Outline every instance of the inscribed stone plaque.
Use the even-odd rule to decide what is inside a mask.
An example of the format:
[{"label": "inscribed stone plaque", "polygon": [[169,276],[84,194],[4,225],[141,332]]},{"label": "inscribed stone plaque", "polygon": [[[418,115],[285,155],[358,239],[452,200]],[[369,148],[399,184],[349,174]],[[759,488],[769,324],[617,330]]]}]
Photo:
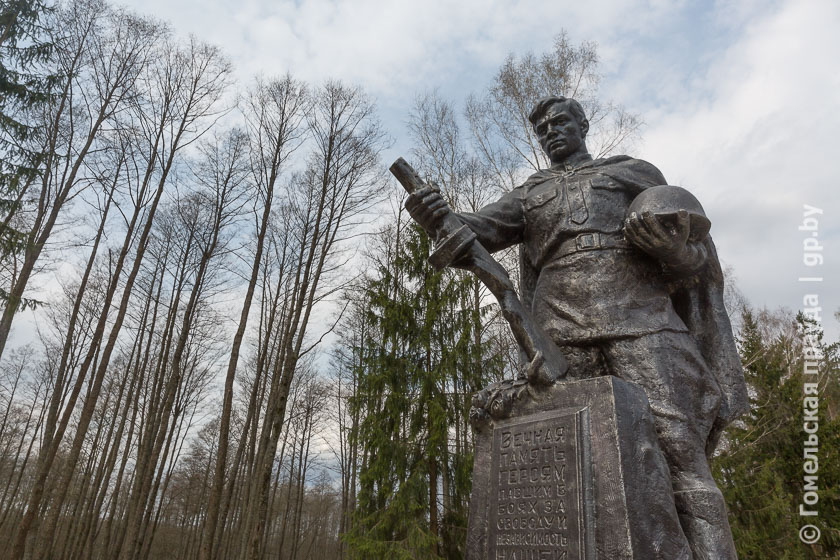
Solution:
[{"label": "inscribed stone plaque", "polygon": [[587,494],[591,494],[591,475],[589,471],[587,410],[550,412],[501,423],[493,429],[491,479],[496,481],[496,491],[490,495],[488,557],[493,560],[586,560],[585,530],[587,521]]},{"label": "inscribed stone plaque", "polygon": [[487,391],[486,407],[492,410],[495,402],[503,412],[476,424],[476,451],[466,553],[467,560],[673,560],[686,557],[681,551],[685,538],[676,520],[668,467],[657,444],[656,435],[645,392],[639,387],[611,376],[564,382],[542,391],[524,390],[513,382],[503,382]]}]

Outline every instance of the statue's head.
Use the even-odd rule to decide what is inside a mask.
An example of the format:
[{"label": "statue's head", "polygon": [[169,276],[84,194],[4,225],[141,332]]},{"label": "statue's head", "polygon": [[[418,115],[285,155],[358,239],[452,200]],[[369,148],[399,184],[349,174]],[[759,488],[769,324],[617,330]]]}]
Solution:
[{"label": "statue's head", "polygon": [[537,102],[529,117],[543,149],[553,164],[560,164],[574,154],[582,152],[586,154],[585,138],[589,128],[589,124],[582,107],[576,100],[559,96],[553,96],[544,98]]}]

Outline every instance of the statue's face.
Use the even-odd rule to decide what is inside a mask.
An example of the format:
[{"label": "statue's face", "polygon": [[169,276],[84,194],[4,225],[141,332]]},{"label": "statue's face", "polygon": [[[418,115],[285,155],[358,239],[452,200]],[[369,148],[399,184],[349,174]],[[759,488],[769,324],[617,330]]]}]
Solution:
[{"label": "statue's face", "polygon": [[543,149],[553,164],[561,163],[581,148],[584,144],[585,132],[569,110],[566,103],[555,103],[549,107],[535,126],[535,131]]}]

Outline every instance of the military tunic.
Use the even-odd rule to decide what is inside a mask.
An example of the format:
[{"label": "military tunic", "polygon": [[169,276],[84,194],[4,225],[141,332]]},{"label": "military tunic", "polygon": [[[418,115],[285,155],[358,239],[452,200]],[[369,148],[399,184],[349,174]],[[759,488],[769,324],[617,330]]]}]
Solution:
[{"label": "military tunic", "polygon": [[661,173],[652,164],[624,156],[602,160],[589,160],[578,166],[540,171],[529,178],[525,183],[474,214],[461,214],[462,218],[477,235],[479,241],[491,252],[519,243],[523,243],[525,267],[534,272],[532,301],[537,302],[532,311],[538,323],[558,345],[583,344],[601,340],[640,336],[662,331],[687,332],[686,326],[674,310],[661,264],[623,240],[622,232],[627,209],[634,198],[644,188],[667,183]]}]

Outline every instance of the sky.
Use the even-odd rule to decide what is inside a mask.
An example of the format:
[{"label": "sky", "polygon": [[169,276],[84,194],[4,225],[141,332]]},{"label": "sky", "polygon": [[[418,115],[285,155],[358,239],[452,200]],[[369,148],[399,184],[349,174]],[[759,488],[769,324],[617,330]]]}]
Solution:
[{"label": "sky", "polygon": [[[445,98],[460,101],[486,87],[508,53],[549,51],[555,36],[564,29],[573,43],[596,41],[601,59],[601,96],[618,102],[643,118],[642,140],[631,154],[659,166],[670,183],[685,186],[699,198],[712,222],[712,231],[722,262],[733,267],[739,288],[755,306],[801,308],[805,294],[818,294],[823,324],[832,340],[840,337],[840,327],[832,314],[840,309],[840,263],[840,177],[835,158],[840,159],[840,33],[840,3],[832,0],[722,1],[606,0],[584,2],[521,0],[401,1],[351,0],[127,0],[125,6],[170,23],[177,34],[193,34],[224,49],[236,67],[242,84],[258,73],[269,76],[287,73],[316,84],[333,77],[362,87],[377,100],[384,127],[394,139],[394,146],[382,156],[384,166],[408,151],[406,118],[416,95],[435,88]],[[809,254],[823,256],[822,265],[804,266],[803,243],[808,243]],[[800,230],[807,204],[809,215],[809,230]],[[800,282],[799,277],[820,277],[823,282]]]}]

